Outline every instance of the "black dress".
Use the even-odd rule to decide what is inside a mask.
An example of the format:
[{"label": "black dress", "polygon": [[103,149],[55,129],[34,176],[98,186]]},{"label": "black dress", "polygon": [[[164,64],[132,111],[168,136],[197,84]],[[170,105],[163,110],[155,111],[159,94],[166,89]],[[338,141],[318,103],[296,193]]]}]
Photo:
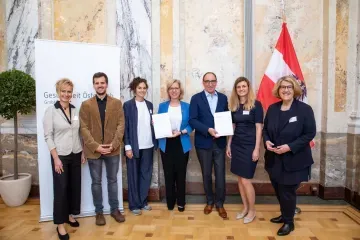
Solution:
[{"label": "black dress", "polygon": [[243,104],[241,104],[239,109],[235,112],[232,112],[232,120],[235,125],[235,129],[231,144],[231,166],[230,171],[236,175],[248,179],[252,179],[254,175],[257,163],[252,161],[252,156],[256,143],[256,123],[263,123],[263,109],[261,104],[259,101],[255,101],[255,107],[249,111],[243,110]]},{"label": "black dress", "polygon": [[[274,181],[280,184],[287,185],[293,185],[298,184],[302,182],[308,181],[310,177],[311,168],[307,167],[299,171],[294,171],[290,172],[285,170],[282,159],[283,155],[279,155],[277,161],[275,161],[273,166],[267,170],[272,181]],[[292,116],[290,111],[280,111],[279,120],[279,126],[281,126],[285,124]]]}]

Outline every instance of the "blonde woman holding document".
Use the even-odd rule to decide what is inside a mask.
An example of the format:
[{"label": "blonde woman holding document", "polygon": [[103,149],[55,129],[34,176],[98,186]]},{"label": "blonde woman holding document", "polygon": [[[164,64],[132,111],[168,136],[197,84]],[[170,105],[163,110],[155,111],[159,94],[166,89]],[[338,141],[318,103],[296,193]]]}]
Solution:
[{"label": "blonde woman holding document", "polygon": [[167,206],[169,210],[173,210],[176,203],[178,207],[178,211],[183,212],[185,209],[186,172],[189,155],[189,151],[191,150],[191,146],[190,133],[193,131],[188,122],[189,118],[189,104],[185,102],[181,101],[184,92],[181,86],[181,82],[178,80],[173,80],[167,84],[167,91],[169,100],[160,104],[158,113],[168,113],[170,120],[173,133],[172,137],[159,139],[159,145],[164,171]]},{"label": "blonde woman holding document", "polygon": [[235,81],[230,100],[229,107],[232,113],[232,116],[234,128],[234,135],[229,137],[226,153],[229,158],[231,158],[231,172],[238,176],[238,185],[244,207],[241,213],[237,214],[236,219],[244,219],[245,224],[253,221],[256,215],[255,206],[255,192],[251,180],[253,178],[259,157],[260,143],[262,135],[263,109],[261,103],[255,100],[255,95],[248,79],[244,77],[240,77]]}]

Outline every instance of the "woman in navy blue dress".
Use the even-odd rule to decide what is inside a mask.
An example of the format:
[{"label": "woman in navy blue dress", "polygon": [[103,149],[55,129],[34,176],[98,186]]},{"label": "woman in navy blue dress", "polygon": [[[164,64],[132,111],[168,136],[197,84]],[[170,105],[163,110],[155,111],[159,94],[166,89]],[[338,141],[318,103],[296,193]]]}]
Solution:
[{"label": "woman in navy blue dress", "polygon": [[234,135],[229,138],[226,152],[228,157],[231,158],[231,172],[238,176],[238,185],[244,207],[242,211],[236,215],[236,219],[244,219],[244,223],[248,223],[252,222],[256,215],[255,206],[255,192],[251,180],[253,178],[259,157],[261,137],[262,137],[263,109],[261,103],[255,100],[255,95],[248,79],[244,77],[239,77],[234,84],[230,100],[230,105],[229,109],[232,111],[232,115],[234,130]]}]

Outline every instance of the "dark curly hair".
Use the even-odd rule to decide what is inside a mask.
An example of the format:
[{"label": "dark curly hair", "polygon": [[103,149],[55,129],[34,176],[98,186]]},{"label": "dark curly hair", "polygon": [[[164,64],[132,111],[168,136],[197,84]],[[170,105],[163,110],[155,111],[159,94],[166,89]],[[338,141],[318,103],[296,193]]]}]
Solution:
[{"label": "dark curly hair", "polygon": [[128,88],[134,93],[136,92],[136,89],[140,83],[144,83],[145,84],[147,89],[148,89],[148,87],[147,80],[143,78],[137,77],[135,77],[130,83]]}]

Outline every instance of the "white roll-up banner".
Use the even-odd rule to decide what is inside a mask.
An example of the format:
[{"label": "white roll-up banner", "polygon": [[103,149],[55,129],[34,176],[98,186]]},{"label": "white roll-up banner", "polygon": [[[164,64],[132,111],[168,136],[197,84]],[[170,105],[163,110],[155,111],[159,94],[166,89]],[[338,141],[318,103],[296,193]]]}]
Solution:
[{"label": "white roll-up banner", "polygon": [[[47,221],[53,219],[53,180],[50,153],[44,138],[43,125],[43,118],[46,108],[55,103],[58,99],[55,86],[56,81],[62,78],[68,78],[74,83],[73,96],[71,103],[79,109],[83,101],[95,96],[95,92],[93,88],[92,79],[93,74],[97,72],[102,72],[106,73],[109,79],[108,94],[116,98],[120,99],[120,48],[115,46],[95,44],[68,42],[45,40],[35,40],[35,63],[36,97],[37,131],[38,151],[39,184],[40,188],[40,221]],[[81,201],[81,212],[80,216],[90,216],[95,214],[91,189],[91,180],[88,163],[82,164]],[[107,184],[105,165],[103,165],[102,182],[104,213],[109,213],[110,207],[108,203]],[[121,159],[118,174],[118,187],[119,209],[123,212],[122,178]]]}]

